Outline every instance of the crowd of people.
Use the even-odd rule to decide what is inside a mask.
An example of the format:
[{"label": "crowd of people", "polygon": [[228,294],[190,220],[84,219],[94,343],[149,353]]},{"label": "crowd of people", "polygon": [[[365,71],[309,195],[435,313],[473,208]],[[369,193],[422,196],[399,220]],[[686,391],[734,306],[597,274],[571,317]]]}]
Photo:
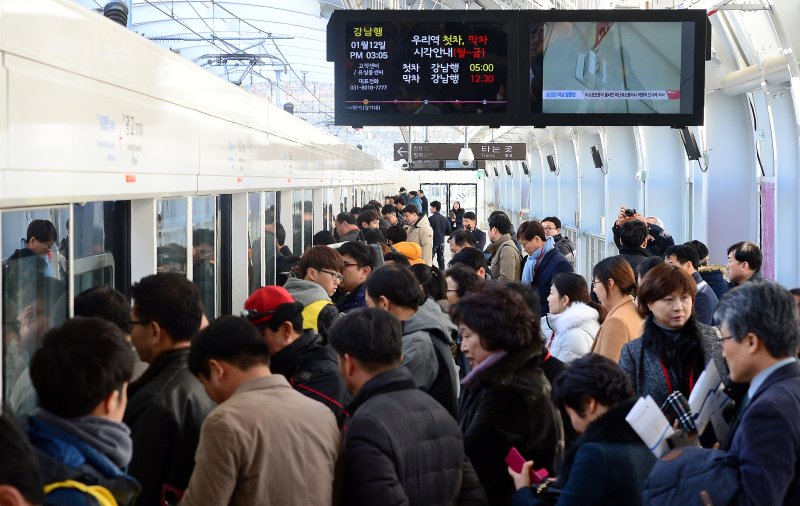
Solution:
[{"label": "crowd of people", "polygon": [[[28,382],[24,412],[0,417],[0,504],[239,505],[347,504],[580,505],[639,504],[656,457],[625,419],[638,397],[649,396],[661,407],[675,392],[689,398],[707,364],[715,363],[730,399],[728,435],[700,434],[693,444],[737,458],[739,504],[800,504],[800,382],[798,309],[800,293],[761,279],[762,252],[751,241],[731,245],[726,269],[708,265],[708,249],[698,240],[677,246],[657,220],[621,211],[613,230],[620,252],[595,264],[590,283],[574,271],[576,252],[556,217],[525,221],[514,230],[506,213],[491,213],[486,232],[477,229],[477,216],[455,204],[445,217],[441,203],[402,189],[401,194],[337,215],[333,233],[316,233],[313,245],[277,274],[278,284],[254,288],[239,315],[206,320],[198,286],[179,273],[157,273],[135,282],[128,297],[110,288],[94,288],[75,297],[75,317],[46,331],[24,374]],[[445,242],[453,255],[445,270]]]}]

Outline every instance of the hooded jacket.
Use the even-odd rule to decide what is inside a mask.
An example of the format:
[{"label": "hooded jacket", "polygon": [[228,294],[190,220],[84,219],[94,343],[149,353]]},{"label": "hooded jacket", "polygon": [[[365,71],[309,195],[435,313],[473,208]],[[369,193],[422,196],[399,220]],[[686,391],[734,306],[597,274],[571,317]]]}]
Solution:
[{"label": "hooded jacket", "polygon": [[408,224],[404,226],[407,236],[407,241],[416,243],[420,245],[422,249],[422,258],[427,266],[431,266],[433,254],[433,230],[427,216],[420,215],[416,223],[412,225]]},{"label": "hooded jacket", "polygon": [[568,363],[590,352],[595,337],[600,326],[598,311],[585,303],[576,302],[571,304],[561,314],[549,314],[541,318],[541,330],[551,354],[563,362]]},{"label": "hooded jacket", "polygon": [[558,234],[553,236],[555,247],[562,253],[574,269],[575,266],[575,247],[569,238],[569,237]]},{"label": "hooded jacket", "polygon": [[718,299],[721,299],[729,289],[728,284],[724,277],[727,271],[726,266],[714,264],[716,265],[701,266],[698,271],[703,280],[712,288]]},{"label": "hooded jacket", "polygon": [[510,234],[504,234],[499,239],[488,246],[487,251],[492,255],[490,267],[492,278],[499,281],[519,281],[521,277],[522,266],[521,261],[521,255],[514,242]]},{"label": "hooded jacket", "polygon": [[328,330],[340,315],[339,311],[333,303],[324,288],[315,282],[297,278],[289,277],[284,287],[296,301],[301,303],[304,307],[302,314],[303,318],[303,330],[312,330],[318,333],[326,340]]},{"label": "hooded jacket", "polygon": [[454,418],[457,413],[458,376],[450,347],[453,342],[452,336],[458,332],[455,326],[432,299],[427,298],[424,303],[411,318],[403,322],[403,364],[410,372],[417,386],[438,401]]}]

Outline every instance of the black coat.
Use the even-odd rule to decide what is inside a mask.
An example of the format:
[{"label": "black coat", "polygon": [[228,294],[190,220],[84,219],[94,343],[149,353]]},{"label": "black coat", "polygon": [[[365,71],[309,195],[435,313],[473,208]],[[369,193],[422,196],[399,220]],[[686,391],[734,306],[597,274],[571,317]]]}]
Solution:
[{"label": "black coat", "polygon": [[[581,506],[618,505],[635,506],[642,504],[642,493],[646,479],[656,460],[654,456],[624,419],[635,402],[628,401],[613,408],[589,425],[586,431],[567,453],[558,475],[557,486],[563,490],[557,504]],[[533,489],[528,487],[519,490],[514,496],[513,506],[530,506],[542,504]]]},{"label": "black coat", "polygon": [[571,264],[556,247],[546,253],[540,262],[536,267],[533,277],[532,284],[536,289],[539,295],[541,311],[539,317],[549,313],[549,303],[547,299],[550,292],[553,278],[559,273],[572,273],[574,270]]},{"label": "black coat", "polygon": [[540,358],[530,350],[520,350],[507,355],[481,373],[476,388],[463,387],[459,418],[459,423],[464,434],[465,449],[486,491],[490,503],[494,506],[509,505],[514,491],[514,484],[508,473],[505,458],[511,448],[515,447],[525,458],[535,460],[537,467],[546,467],[553,476],[555,461],[563,435],[559,416],[550,399],[551,388],[539,364]]},{"label": "black coat", "polygon": [[450,235],[451,227],[449,220],[438,212],[433,212],[428,218],[430,224],[433,231],[433,248],[443,244],[446,236]]},{"label": "black coat", "polygon": [[[649,241],[646,247],[647,252],[652,256],[656,256],[663,257],[664,253],[668,247],[674,245],[674,240],[671,235],[667,233],[664,229],[655,224],[647,223],[649,235],[653,240]],[[613,238],[617,248],[623,248],[620,239],[620,228],[618,225],[614,224],[612,228]]]},{"label": "black coat", "polygon": [[347,408],[352,415],[345,434],[344,452],[345,476],[343,488],[344,503],[350,506],[367,505],[480,505],[487,504],[485,495],[475,472],[465,454],[462,435],[454,419],[433,398],[417,389],[408,371],[401,367],[380,373],[365,383]]},{"label": "black coat", "polygon": [[463,229],[463,216],[465,211],[462,207],[458,209],[451,209],[451,211],[455,216],[455,221],[452,222],[453,226],[453,230],[459,229]]},{"label": "black coat", "polygon": [[645,259],[652,256],[646,249],[638,247],[634,248],[622,247],[619,250],[619,256],[626,260],[631,266],[635,275],[637,270],[637,266]]},{"label": "black coat", "polygon": [[476,247],[482,251],[485,249],[486,243],[486,233],[475,227],[471,232],[477,243]]},{"label": "black coat", "polygon": [[335,352],[329,347],[321,344],[317,335],[311,330],[307,330],[301,337],[271,357],[270,368],[272,373],[284,375],[294,389],[308,397],[326,405],[334,413],[341,428],[345,420],[344,405],[348,399],[347,389],[339,373],[338,362]]},{"label": "black coat", "polygon": [[712,288],[718,299],[720,299],[726,294],[729,289],[728,283],[724,277],[726,270],[725,266],[719,265],[713,265],[709,266],[702,266],[698,271],[703,280]]},{"label": "black coat", "polygon": [[130,384],[128,390],[129,400],[123,421],[130,427],[133,441],[133,458],[129,466],[129,473],[141,483],[142,489],[137,501],[137,505],[146,506],[159,504],[165,486],[181,491],[185,490],[194,467],[194,457],[197,447],[202,423],[215,404],[207,395],[202,385],[187,369],[189,348],[165,352],[160,355],[137,381]]}]

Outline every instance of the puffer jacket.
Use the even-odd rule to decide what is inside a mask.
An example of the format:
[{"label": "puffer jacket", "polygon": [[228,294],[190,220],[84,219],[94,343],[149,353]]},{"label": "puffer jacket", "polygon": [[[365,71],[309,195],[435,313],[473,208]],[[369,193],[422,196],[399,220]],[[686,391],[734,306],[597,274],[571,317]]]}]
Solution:
[{"label": "puffer jacket", "polygon": [[324,404],[334,413],[341,428],[344,424],[346,415],[343,406],[349,398],[346,387],[339,373],[337,356],[331,348],[320,343],[317,335],[311,330],[307,330],[302,336],[271,357],[270,368],[272,373],[284,375],[294,389],[308,397]]},{"label": "puffer jacket", "polygon": [[202,423],[215,404],[207,395],[199,380],[187,368],[189,348],[163,352],[138,380],[130,384],[128,390],[129,400],[123,421],[130,427],[133,441],[133,457],[128,470],[142,485],[142,490],[137,501],[137,505],[146,506],[161,504],[163,494],[178,492],[182,494],[188,485],[194,466],[194,456],[197,448]]},{"label": "puffer jacket", "polygon": [[570,305],[561,314],[549,314],[541,318],[541,330],[551,354],[565,363],[569,363],[590,352],[595,337],[600,326],[598,311],[585,303],[576,302]]},{"label": "puffer jacket", "polygon": [[454,341],[452,336],[457,335],[457,330],[447,315],[442,312],[438,304],[429,297],[411,318],[403,322],[403,364],[409,371],[418,387],[429,394],[441,404],[454,418],[457,413],[458,378],[452,353],[450,348]]},{"label": "puffer jacket", "polygon": [[380,373],[365,383],[347,408],[353,414],[344,441],[345,477],[343,486],[344,504],[355,506],[364,505],[478,505],[487,504],[482,488],[464,451],[463,438],[457,424],[436,401],[419,391],[405,368],[397,368]]},{"label": "puffer jacket", "polygon": [[488,246],[487,251],[492,255],[491,260],[490,267],[492,278],[499,281],[520,281],[522,269],[521,255],[514,242],[510,234],[504,234],[499,239]]},{"label": "puffer jacket", "polygon": [[407,235],[407,241],[416,243],[420,245],[422,249],[422,258],[428,266],[432,266],[433,248],[433,230],[427,216],[420,216],[418,220],[414,225],[405,224],[404,228]]},{"label": "puffer jacket", "polygon": [[729,289],[728,282],[724,279],[727,272],[726,266],[714,264],[716,265],[701,266],[698,271],[703,280],[712,288],[718,299],[721,299]]},{"label": "puffer jacket", "polygon": [[339,310],[333,303],[322,286],[312,281],[291,277],[285,283],[284,287],[296,301],[301,303],[304,307],[302,314],[303,318],[303,330],[312,330],[320,335],[326,342],[328,330],[340,316]]},{"label": "puffer jacket", "polygon": [[568,237],[558,234],[553,237],[555,246],[562,254],[572,266],[574,269],[575,265],[575,246]]},{"label": "puffer jacket", "polygon": [[550,385],[539,365],[541,357],[529,350],[521,350],[507,354],[480,374],[477,386],[463,388],[458,420],[464,436],[465,449],[486,491],[490,504],[500,506],[510,504],[515,488],[512,480],[508,473],[505,458],[511,448],[515,447],[525,458],[534,460],[537,468],[546,467],[551,476],[555,476],[554,468],[563,438],[560,416],[550,400],[551,390]]}]

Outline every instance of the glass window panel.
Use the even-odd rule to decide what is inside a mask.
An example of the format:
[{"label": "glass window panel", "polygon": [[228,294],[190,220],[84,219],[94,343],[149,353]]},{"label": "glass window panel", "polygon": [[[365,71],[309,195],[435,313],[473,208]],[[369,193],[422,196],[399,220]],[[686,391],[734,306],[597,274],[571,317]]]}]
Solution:
[{"label": "glass window panel", "polygon": [[172,272],[185,274],[187,269],[187,198],[169,199],[157,200],[157,265],[157,272]]},{"label": "glass window panel", "polygon": [[277,249],[276,230],[280,225],[276,219],[280,216],[279,207],[280,201],[277,192],[267,192],[264,194],[265,216],[265,250],[267,253],[267,269],[265,275],[265,285],[273,285],[276,281],[276,274],[275,253]]},{"label": "glass window panel", "polygon": [[[118,233],[114,225],[115,215],[121,204],[113,202],[90,202],[83,204],[73,204],[73,222],[69,228],[69,232],[72,236],[75,258],[73,262],[74,274],[74,291],[76,295],[93,287],[105,286],[114,288],[116,264],[113,252]],[[65,275],[68,269],[68,251],[65,238],[61,243],[62,259],[59,266]]]},{"label": "glass window panel", "polygon": [[325,188],[323,191],[323,217],[322,230],[332,231],[333,225],[333,221],[335,217],[332,213],[333,213],[333,188]]},{"label": "glass window panel", "polygon": [[[304,245],[304,251],[311,247],[313,243],[314,228],[313,219],[313,190],[304,190],[303,217]],[[300,255],[299,251],[297,254]]]},{"label": "glass window panel", "polygon": [[262,258],[262,210],[262,194],[257,192],[250,192],[248,195],[248,236],[250,244],[249,279],[249,286],[251,292],[261,286]]},{"label": "glass window panel", "polygon": [[292,251],[297,254],[301,254],[303,250],[302,247],[303,237],[302,233],[303,219],[303,190],[292,190],[292,234],[293,238],[292,245]]},{"label": "glass window panel", "polygon": [[216,281],[218,277],[218,268],[217,259],[218,255],[217,236],[217,196],[212,196],[194,197],[192,202],[193,258],[193,281],[198,288],[204,305],[206,316],[211,319],[217,316],[217,298]]},{"label": "glass window panel", "polygon": [[340,212],[349,212],[348,201],[348,193],[347,188],[342,187],[340,190]]},{"label": "glass window panel", "polygon": [[[66,223],[69,214],[68,207],[4,212],[2,216],[2,252],[3,262],[2,293],[3,319],[1,328],[3,353],[3,398],[18,415],[31,414],[36,408],[36,397],[26,371],[31,357],[39,346],[46,331],[62,323],[68,316],[69,298],[67,278],[60,279],[60,239],[66,237]],[[27,234],[28,226],[32,226],[30,241]]]}]

